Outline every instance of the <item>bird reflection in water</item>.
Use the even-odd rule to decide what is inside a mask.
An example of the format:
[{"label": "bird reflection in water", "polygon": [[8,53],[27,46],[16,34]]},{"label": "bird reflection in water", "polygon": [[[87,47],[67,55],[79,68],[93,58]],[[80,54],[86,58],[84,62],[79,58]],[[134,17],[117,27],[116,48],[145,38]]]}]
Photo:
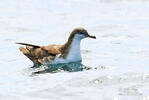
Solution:
[{"label": "bird reflection in water", "polygon": [[66,63],[60,64],[50,64],[47,66],[43,68],[41,68],[43,69],[35,72],[32,73],[34,74],[38,74],[51,73],[55,73],[63,71],[72,72],[76,72],[86,70],[90,70],[91,68],[82,64],[81,61],[77,62]]}]

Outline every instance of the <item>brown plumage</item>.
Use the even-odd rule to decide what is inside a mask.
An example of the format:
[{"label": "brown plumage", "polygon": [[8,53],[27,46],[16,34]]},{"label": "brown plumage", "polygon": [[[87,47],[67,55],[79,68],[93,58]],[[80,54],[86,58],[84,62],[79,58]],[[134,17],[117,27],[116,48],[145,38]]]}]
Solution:
[{"label": "brown plumage", "polygon": [[34,64],[35,65],[41,65],[47,63],[51,64],[50,63],[51,61],[55,61],[53,60],[58,56],[56,55],[60,55],[57,57],[64,59],[66,59],[69,52],[70,51],[72,42],[76,34],[83,35],[84,37],[82,38],[88,37],[93,38],[97,38],[94,36],[90,36],[86,30],[82,28],[77,28],[73,30],[69,37],[67,42],[65,44],[61,45],[56,45],[56,44],[45,46],[41,46],[35,45],[24,43],[16,43],[19,44],[27,46],[25,47],[27,48],[21,47],[19,47],[20,51],[31,60]]}]

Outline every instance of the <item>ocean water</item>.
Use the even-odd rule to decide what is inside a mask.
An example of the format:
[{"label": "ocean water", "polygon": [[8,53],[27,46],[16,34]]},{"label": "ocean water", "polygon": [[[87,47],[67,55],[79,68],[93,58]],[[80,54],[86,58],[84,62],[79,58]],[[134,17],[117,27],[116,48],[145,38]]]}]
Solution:
[{"label": "ocean water", "polygon": [[[145,100],[149,100],[149,27],[149,4],[148,0],[0,0],[0,55],[1,53],[0,62],[0,100],[75,100]],[[56,71],[49,70],[46,66],[42,66],[39,68],[32,68],[32,62],[25,57],[18,49],[19,45],[15,44],[15,42],[23,42],[41,45],[56,44],[61,44],[65,43],[71,31],[77,27],[82,27],[88,30],[89,34],[97,36],[97,40],[88,39],[84,39],[81,43],[82,60],[81,67],[89,67],[89,69],[75,69],[75,66],[80,66],[80,63],[71,64],[67,65],[71,67],[75,70],[65,70],[61,69]]]}]

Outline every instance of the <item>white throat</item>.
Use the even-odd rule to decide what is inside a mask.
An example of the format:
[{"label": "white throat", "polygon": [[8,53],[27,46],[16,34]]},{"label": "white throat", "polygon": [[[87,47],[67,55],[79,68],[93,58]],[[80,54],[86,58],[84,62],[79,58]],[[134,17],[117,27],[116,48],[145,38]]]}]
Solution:
[{"label": "white throat", "polygon": [[73,38],[69,52],[66,58],[67,59],[59,58],[59,56],[55,58],[55,60],[51,62],[51,64],[64,63],[74,62],[81,61],[82,60],[81,55],[80,47],[80,43],[83,38],[83,37],[79,35],[75,35],[75,37]]},{"label": "white throat", "polygon": [[80,45],[82,37],[81,39],[79,35],[76,35],[73,39],[71,45],[71,47],[66,59],[69,60],[73,61],[71,62],[76,61],[81,61],[82,60],[81,56]]}]

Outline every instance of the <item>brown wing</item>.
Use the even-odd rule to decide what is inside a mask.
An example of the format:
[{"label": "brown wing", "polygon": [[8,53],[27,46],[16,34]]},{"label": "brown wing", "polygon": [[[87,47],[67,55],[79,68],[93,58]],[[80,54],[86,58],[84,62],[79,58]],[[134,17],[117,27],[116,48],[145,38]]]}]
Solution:
[{"label": "brown wing", "polygon": [[49,61],[54,60],[54,58],[55,58],[57,54],[61,54],[60,50],[62,46],[60,45],[54,45],[44,46],[40,46],[24,43],[18,43],[16,44],[26,45],[26,48],[20,47],[20,51],[25,55],[31,60],[35,63],[43,64],[46,63],[51,62]]},{"label": "brown wing", "polygon": [[62,52],[60,50],[62,46],[60,45],[51,45],[47,46],[42,46],[41,49],[46,51],[50,54],[57,55],[55,54],[60,54]]},{"label": "brown wing", "polygon": [[57,54],[61,54],[60,49],[61,49],[61,45],[50,45],[48,46],[43,46],[39,48],[39,51],[38,49],[34,50],[38,53],[36,54],[41,56],[38,57],[38,62],[41,62],[39,63],[46,65],[44,64],[49,64],[50,62],[54,60]]}]

